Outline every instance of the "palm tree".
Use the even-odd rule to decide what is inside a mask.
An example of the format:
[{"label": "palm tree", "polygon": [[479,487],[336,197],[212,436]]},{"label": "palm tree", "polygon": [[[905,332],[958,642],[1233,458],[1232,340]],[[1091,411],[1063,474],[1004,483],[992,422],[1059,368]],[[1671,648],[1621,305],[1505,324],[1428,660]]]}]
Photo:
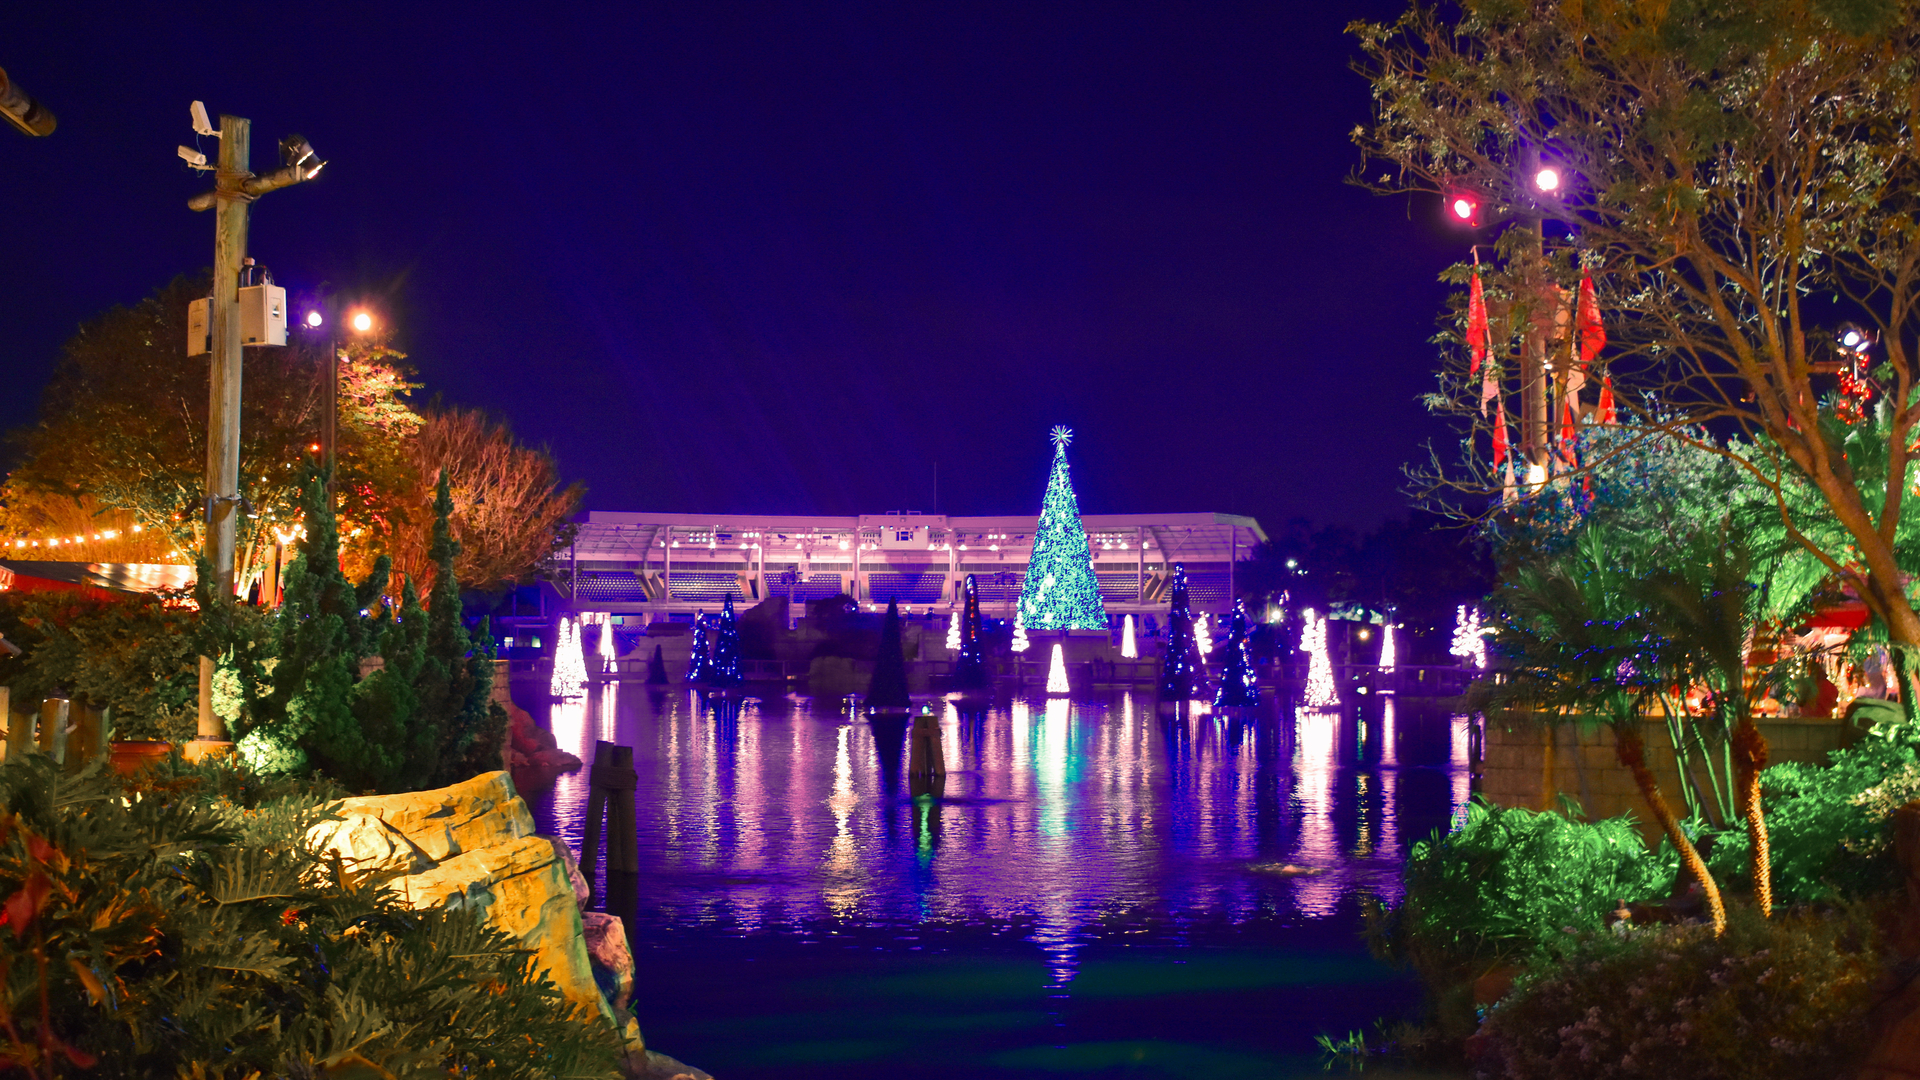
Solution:
[{"label": "palm tree", "polygon": [[1648,809],[1704,893],[1716,936],[1724,931],[1727,919],[1721,893],[1703,859],[1682,829],[1647,761],[1642,725],[1644,707],[1657,691],[1663,643],[1635,596],[1639,580],[1613,555],[1613,530],[1595,522],[1582,527],[1570,547],[1549,558],[1518,569],[1496,595],[1506,615],[1497,622],[1495,643],[1507,660],[1508,681],[1496,688],[1497,698],[1522,707],[1542,707],[1558,715],[1578,709],[1600,717],[1613,732],[1617,761],[1631,773]]}]

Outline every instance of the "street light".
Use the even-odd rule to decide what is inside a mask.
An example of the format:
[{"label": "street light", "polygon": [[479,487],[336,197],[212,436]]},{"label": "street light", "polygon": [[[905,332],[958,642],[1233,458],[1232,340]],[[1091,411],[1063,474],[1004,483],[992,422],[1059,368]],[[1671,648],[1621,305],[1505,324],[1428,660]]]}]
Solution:
[{"label": "street light", "polygon": [[352,316],[351,325],[354,330],[361,333],[365,333],[371,330],[373,323],[372,317],[366,311],[359,311]]}]

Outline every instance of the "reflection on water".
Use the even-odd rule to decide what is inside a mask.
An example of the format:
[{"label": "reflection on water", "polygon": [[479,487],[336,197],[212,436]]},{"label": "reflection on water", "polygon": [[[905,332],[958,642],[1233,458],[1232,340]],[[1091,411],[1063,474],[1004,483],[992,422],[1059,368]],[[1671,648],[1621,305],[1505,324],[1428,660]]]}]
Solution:
[{"label": "reflection on water", "polygon": [[[1175,941],[1184,921],[1276,917],[1294,923],[1326,919],[1361,893],[1396,900],[1405,844],[1449,820],[1467,798],[1469,729],[1464,721],[1416,701],[1380,700],[1357,710],[1291,710],[1270,704],[1248,715],[1196,705],[1179,719],[1158,710],[1152,698],[1124,692],[1096,700],[1016,699],[982,707],[934,699],[948,771],[943,798],[913,797],[904,781],[906,721],[860,718],[849,701],[798,696],[708,704],[697,692],[608,685],[582,701],[552,706],[549,720],[560,746],[590,760],[596,738],[629,744],[635,749],[641,891],[638,931],[701,927],[734,934],[827,921],[869,928],[982,923],[1022,925],[1045,956],[1054,986],[1064,988],[1075,976],[1075,950],[1100,934],[1131,933]],[[578,845],[587,793],[584,771],[561,779],[535,806],[547,827]]]}]

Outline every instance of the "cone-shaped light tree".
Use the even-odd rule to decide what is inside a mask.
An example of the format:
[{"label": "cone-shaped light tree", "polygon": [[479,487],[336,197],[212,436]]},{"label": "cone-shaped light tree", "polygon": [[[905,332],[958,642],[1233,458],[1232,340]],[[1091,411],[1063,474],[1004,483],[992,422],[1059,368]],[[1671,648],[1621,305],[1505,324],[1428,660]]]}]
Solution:
[{"label": "cone-shaped light tree", "polygon": [[905,710],[911,707],[906,673],[900,621],[897,602],[890,600],[881,632],[875,667],[866,701],[868,710]]},{"label": "cone-shaped light tree", "polygon": [[709,672],[709,647],[704,612],[695,612],[690,661],[686,681],[690,683],[701,683],[707,679]]},{"label": "cone-shaped light tree", "polygon": [[1080,519],[1065,450],[1073,435],[1068,428],[1056,426],[1051,433],[1055,448],[1052,466],[1019,603],[1023,626],[1032,629],[1106,629],[1107,621],[1090,558],[1089,544]]},{"label": "cone-shaped light tree", "polygon": [[728,594],[725,600],[716,633],[711,658],[707,665],[705,676],[709,685],[718,688],[738,687],[744,680],[741,666],[739,633],[732,595]]},{"label": "cone-shaped light tree", "polygon": [[1162,699],[1176,700],[1191,698],[1194,691],[1198,665],[1188,587],[1183,564],[1176,563],[1173,567],[1167,634],[1159,690]]},{"label": "cone-shaped light tree", "polygon": [[964,600],[960,623],[960,639],[955,671],[955,686],[962,689],[979,689],[989,685],[983,654],[982,619],[975,577],[969,573],[964,582]]},{"label": "cone-shaped light tree", "polygon": [[1259,692],[1251,653],[1249,629],[1243,602],[1236,600],[1228,640],[1225,646],[1226,658],[1215,700],[1217,706],[1254,706],[1259,704]]}]

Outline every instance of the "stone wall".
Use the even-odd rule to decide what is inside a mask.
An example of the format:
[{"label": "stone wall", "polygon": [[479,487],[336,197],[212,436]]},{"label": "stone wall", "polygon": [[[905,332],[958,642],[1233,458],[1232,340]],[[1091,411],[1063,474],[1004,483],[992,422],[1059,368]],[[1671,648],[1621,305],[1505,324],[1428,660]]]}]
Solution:
[{"label": "stone wall", "polygon": [[[1556,806],[1562,792],[1575,800],[1591,818],[1610,817],[1630,810],[1651,839],[1656,832],[1632,775],[1617,762],[1612,730],[1603,724],[1580,727],[1503,721],[1490,717],[1485,722],[1485,741],[1478,792],[1497,805],[1543,810]],[[1769,742],[1771,764],[1790,761],[1824,763],[1829,753],[1850,744],[1860,730],[1840,719],[1800,718],[1759,722],[1759,728]],[[1651,718],[1642,722],[1647,759],[1669,804],[1680,814],[1686,810],[1673,748],[1664,718]],[[1707,792],[1708,779],[1696,754],[1689,757],[1698,791]]]}]

